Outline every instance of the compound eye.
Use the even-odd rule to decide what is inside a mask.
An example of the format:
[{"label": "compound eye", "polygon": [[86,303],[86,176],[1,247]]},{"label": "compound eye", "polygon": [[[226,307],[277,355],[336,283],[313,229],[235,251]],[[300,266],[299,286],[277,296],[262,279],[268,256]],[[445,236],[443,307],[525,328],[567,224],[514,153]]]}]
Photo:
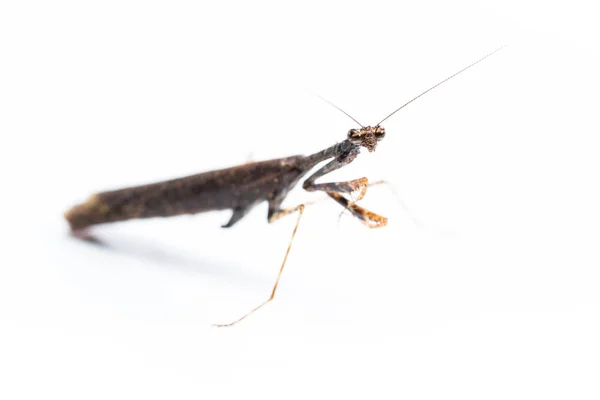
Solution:
[{"label": "compound eye", "polygon": [[385,130],[383,129],[381,129],[375,132],[375,137],[376,135],[377,140],[380,140],[384,138],[385,136]]},{"label": "compound eye", "polygon": [[356,129],[350,129],[347,136],[350,141],[360,141],[361,138],[360,131]]}]

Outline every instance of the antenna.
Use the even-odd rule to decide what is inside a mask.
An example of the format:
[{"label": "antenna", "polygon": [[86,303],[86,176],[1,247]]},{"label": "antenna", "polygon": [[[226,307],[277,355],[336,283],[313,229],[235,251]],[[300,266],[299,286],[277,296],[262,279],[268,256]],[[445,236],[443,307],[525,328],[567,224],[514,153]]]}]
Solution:
[{"label": "antenna", "polygon": [[432,90],[451,79],[463,72],[479,63],[505,47],[503,46],[499,48],[488,54],[464,68],[445,79],[433,86],[407,102],[380,121],[376,126],[378,126],[393,115],[411,103]]},{"label": "antenna", "polygon": [[364,128],[364,126],[354,118],[346,112],[339,107],[323,97],[317,94],[318,97],[322,100],[326,102],[337,109],[343,113],[359,125],[363,128]]}]

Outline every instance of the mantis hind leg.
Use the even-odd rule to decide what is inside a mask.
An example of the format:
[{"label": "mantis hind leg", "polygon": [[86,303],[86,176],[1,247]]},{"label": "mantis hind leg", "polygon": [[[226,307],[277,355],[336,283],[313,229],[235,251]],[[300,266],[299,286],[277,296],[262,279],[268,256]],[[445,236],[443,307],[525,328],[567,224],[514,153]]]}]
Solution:
[{"label": "mantis hind leg", "polygon": [[287,215],[298,212],[298,216],[284,257],[280,268],[270,295],[266,300],[233,322],[225,324],[215,324],[216,327],[227,327],[232,326],[243,320],[273,300],[281,277],[288,258],[299,224],[301,218],[305,207],[304,203],[297,206],[289,209],[274,211],[270,209],[269,216],[269,222],[273,222]]}]

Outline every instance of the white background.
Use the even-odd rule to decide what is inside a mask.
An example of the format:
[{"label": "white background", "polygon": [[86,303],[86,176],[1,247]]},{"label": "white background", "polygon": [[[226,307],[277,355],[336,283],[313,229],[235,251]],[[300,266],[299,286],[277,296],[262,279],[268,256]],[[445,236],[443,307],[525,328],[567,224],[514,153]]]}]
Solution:
[{"label": "white background", "polygon": [[[142,2],[120,0],[99,2],[57,1],[6,1],[0,7],[1,256],[0,279],[0,397],[4,399],[261,398],[467,399],[596,398],[600,397],[600,255],[598,79],[597,13],[584,2],[267,2]],[[275,302],[231,329],[212,328],[211,324],[232,321],[268,296],[296,218],[290,217],[268,226],[263,205],[232,229],[220,229],[229,212],[100,226],[93,231],[101,246],[70,238],[62,212],[95,191],[149,182],[262,159],[315,152],[342,140],[355,123],[314,95],[325,96],[364,124],[374,124],[413,96],[503,44],[503,50],[414,103],[384,123],[388,135],[374,154],[365,154],[331,179],[387,179],[393,186],[372,187],[362,204],[390,219],[388,227],[370,231],[322,195],[295,190],[285,204],[319,200],[305,212]]]}]

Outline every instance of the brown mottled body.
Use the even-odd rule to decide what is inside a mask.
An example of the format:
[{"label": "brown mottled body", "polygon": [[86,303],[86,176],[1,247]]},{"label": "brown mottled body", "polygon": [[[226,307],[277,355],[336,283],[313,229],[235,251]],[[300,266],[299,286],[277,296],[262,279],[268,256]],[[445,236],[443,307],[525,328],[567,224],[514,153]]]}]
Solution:
[{"label": "brown mottled body", "polygon": [[[286,187],[295,182],[303,171],[295,166],[302,157],[296,156],[286,158],[252,163],[225,169],[207,172],[176,179],[144,185],[103,192],[92,195],[86,202],[69,210],[65,215],[73,230],[83,229],[91,225],[142,218],[165,217],[187,214],[193,214],[215,210],[232,209],[239,213],[250,208],[258,202],[272,198],[282,186]],[[234,221],[226,226],[233,226]]]},{"label": "brown mottled body", "polygon": [[[350,193],[358,190],[365,192],[367,183],[366,178],[348,182],[317,184],[313,183],[317,178],[350,163],[359,153],[360,144],[346,140],[323,151],[307,157],[298,155],[284,158],[252,163],[161,182],[109,191],[102,192],[92,195],[85,203],[75,206],[66,212],[65,216],[73,231],[82,230],[92,225],[143,218],[164,217],[229,209],[233,211],[231,218],[224,227],[231,227],[241,219],[256,205],[264,201],[269,201],[269,221],[279,210],[282,202],[287,194],[309,170],[319,163],[328,159],[335,159],[310,177],[303,185],[307,191],[322,190],[329,192]],[[377,141],[374,131],[355,140],[367,140],[371,152],[376,146]]]}]

